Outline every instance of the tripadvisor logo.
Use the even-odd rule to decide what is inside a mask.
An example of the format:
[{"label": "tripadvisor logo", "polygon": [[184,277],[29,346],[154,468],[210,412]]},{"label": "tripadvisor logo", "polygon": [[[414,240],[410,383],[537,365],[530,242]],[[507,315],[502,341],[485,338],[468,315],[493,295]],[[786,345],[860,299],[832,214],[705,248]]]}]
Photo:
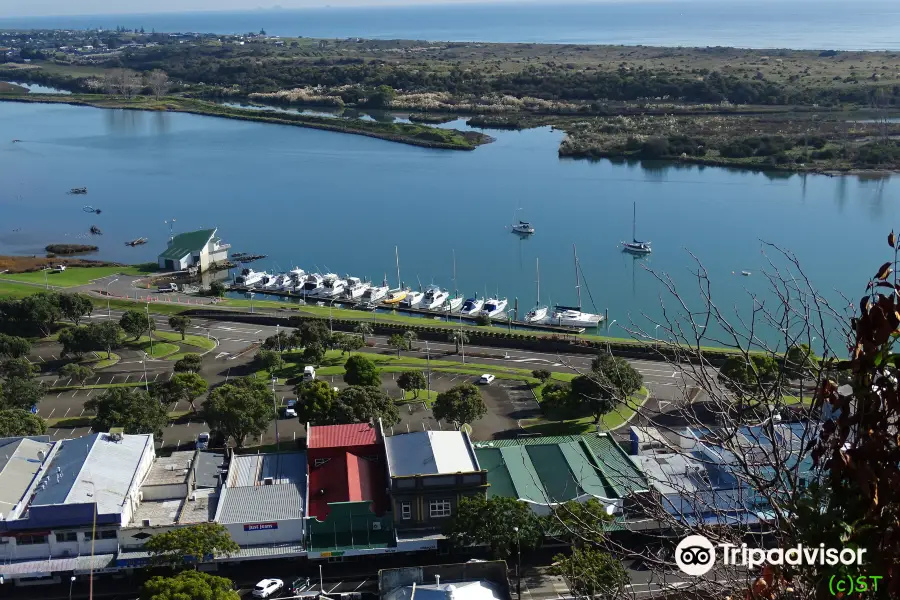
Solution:
[{"label": "tripadvisor logo", "polygon": [[[852,565],[861,566],[866,549],[858,549],[846,548],[842,549],[826,548],[823,543],[816,547],[808,547],[801,544],[787,549],[777,548],[772,549],[750,548],[745,544],[738,545],[724,543],[718,545],[722,552],[722,564],[744,566],[752,569],[767,564],[778,566],[787,564],[794,566],[798,565],[823,566]],[[716,561],[716,547],[706,536],[692,535],[681,540],[675,550],[675,561],[680,570],[688,575],[697,576],[704,575],[712,569]]]}]

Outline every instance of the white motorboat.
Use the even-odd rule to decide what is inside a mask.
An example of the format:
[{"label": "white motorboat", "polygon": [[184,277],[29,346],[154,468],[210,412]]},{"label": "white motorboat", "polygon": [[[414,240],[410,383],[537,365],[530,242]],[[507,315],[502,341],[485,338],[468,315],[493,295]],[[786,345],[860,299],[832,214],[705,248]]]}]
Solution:
[{"label": "white motorboat", "polygon": [[287,291],[301,292],[303,285],[307,279],[307,275],[303,269],[295,268],[289,272],[289,279],[286,281],[284,289]]},{"label": "white motorboat", "polygon": [[513,224],[511,228],[513,232],[518,234],[525,235],[530,235],[535,233],[535,228],[529,223],[524,221],[520,221],[517,223]]},{"label": "white motorboat", "polygon": [[525,321],[529,323],[541,323],[546,320],[548,313],[548,307],[540,305],[540,283],[539,260],[536,258],[537,295],[535,307],[528,312],[525,317]]},{"label": "white motorboat", "polygon": [[400,306],[404,308],[418,308],[424,298],[425,293],[418,291],[410,290],[407,294],[405,298],[400,302]]},{"label": "white motorboat", "polygon": [[481,314],[491,318],[495,317],[504,313],[508,304],[508,300],[505,298],[501,299],[497,298],[490,298],[484,302],[483,309]]},{"label": "white motorboat", "polygon": [[273,273],[272,275],[266,274],[252,287],[257,290],[265,290],[268,285],[277,277]]},{"label": "white motorboat", "polygon": [[345,298],[354,299],[361,297],[371,286],[369,282],[363,282],[360,278],[348,276],[343,294]]},{"label": "white motorboat", "polygon": [[431,285],[426,290],[423,298],[420,304],[420,308],[431,310],[440,309],[449,298],[449,292],[442,290],[439,286]]},{"label": "white motorboat", "polygon": [[281,289],[284,284],[287,277],[283,275],[274,275],[263,287],[263,289],[268,290],[277,290]]},{"label": "white motorboat", "polygon": [[319,292],[319,297],[326,298],[340,298],[346,287],[347,281],[334,274],[326,274],[323,284],[323,289]]},{"label": "white motorboat", "polygon": [[369,286],[363,293],[361,298],[363,302],[373,304],[378,302],[386,296],[389,290],[389,285],[382,285],[380,286]]},{"label": "white motorboat", "polygon": [[455,296],[450,298],[449,297],[444,306],[446,311],[451,312],[458,312],[466,299],[458,294]]},{"label": "white motorboat", "polygon": [[633,214],[633,232],[632,241],[630,242],[623,241],[621,244],[624,251],[634,254],[641,255],[646,255],[652,253],[651,242],[647,241],[640,241],[636,239],[636,203],[634,203]]},{"label": "white motorboat", "polygon": [[307,275],[306,279],[299,291],[301,293],[305,296],[315,297],[323,287],[323,277],[317,273]]},{"label": "white motorboat", "polygon": [[256,272],[248,268],[242,270],[241,275],[237,277],[235,281],[238,285],[242,285],[246,287],[252,287],[268,276],[266,272]]},{"label": "white motorboat", "polygon": [[463,314],[472,315],[478,314],[482,309],[484,305],[484,300],[474,297],[465,300],[460,312]]}]

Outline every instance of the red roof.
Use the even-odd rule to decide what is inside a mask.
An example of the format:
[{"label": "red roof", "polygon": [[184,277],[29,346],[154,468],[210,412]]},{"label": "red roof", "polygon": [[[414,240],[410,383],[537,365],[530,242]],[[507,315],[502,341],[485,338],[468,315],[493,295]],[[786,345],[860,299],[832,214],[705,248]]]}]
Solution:
[{"label": "red roof", "polygon": [[361,501],[372,501],[372,511],[380,515],[386,510],[387,500],[384,494],[385,484],[384,464],[379,460],[372,460],[347,451],[317,467],[311,464],[309,475],[309,496],[308,501],[309,515],[323,521],[330,511],[328,504],[336,502]]},{"label": "red roof", "polygon": [[364,446],[376,444],[376,430],[369,424],[351,424],[347,425],[310,426],[307,436],[307,446],[312,449],[321,448],[340,448],[358,446]]}]

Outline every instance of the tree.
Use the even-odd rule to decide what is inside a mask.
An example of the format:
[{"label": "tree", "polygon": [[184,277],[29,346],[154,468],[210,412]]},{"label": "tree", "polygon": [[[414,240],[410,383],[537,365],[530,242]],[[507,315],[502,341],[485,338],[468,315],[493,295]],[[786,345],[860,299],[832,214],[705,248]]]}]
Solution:
[{"label": "tree", "polygon": [[152,434],[160,436],[164,427],[168,424],[168,415],[164,406],[158,401],[152,398],[143,390],[132,388],[110,388],[100,395],[89,400],[84,405],[85,409],[97,412],[91,427],[96,431],[108,431],[116,427],[123,427],[126,434]]},{"label": "tree", "polygon": [[203,572],[190,570],[181,572],[174,576],[155,576],[144,583],[139,600],[240,600],[240,596],[233,588],[233,582],[229,579]]},{"label": "tree", "polygon": [[603,524],[611,522],[613,518],[607,511],[606,506],[595,498],[591,498],[584,502],[573,500],[555,506],[547,519],[548,534],[565,542],[577,546],[602,544],[605,538]]},{"label": "tree", "polygon": [[59,304],[62,315],[66,318],[72,321],[77,327],[83,317],[91,315],[93,310],[93,304],[90,298],[86,295],[78,293],[72,294],[61,294],[59,297]]},{"label": "tree", "polygon": [[175,567],[184,566],[186,561],[195,562],[206,561],[218,556],[230,556],[240,550],[239,546],[233,541],[225,527],[218,523],[207,522],[174,529],[154,535],[148,539],[143,548],[150,554],[153,563]]},{"label": "tree", "polygon": [[804,344],[797,344],[791,346],[786,353],[784,359],[784,370],[785,374],[789,379],[796,380],[801,380],[808,377],[816,371],[818,365],[812,351],[808,345]]},{"label": "tree", "polygon": [[260,368],[264,369],[271,374],[283,367],[284,363],[282,355],[277,352],[265,349],[260,349],[256,354],[254,358],[254,363]]},{"label": "tree", "polygon": [[634,393],[641,389],[643,378],[625,359],[614,356],[610,353],[602,353],[593,360],[590,374],[577,377],[572,382],[572,392],[574,397],[581,400],[590,410],[595,419],[595,423],[599,423],[602,416],[612,411],[616,405],[626,402]]},{"label": "tree", "polygon": [[81,386],[83,386],[86,380],[94,376],[94,372],[90,367],[76,363],[68,363],[62,367],[59,372],[62,377],[67,377],[77,382]]},{"label": "tree", "polygon": [[136,341],[146,332],[155,330],[155,322],[149,316],[143,312],[135,310],[129,310],[124,313],[119,322],[121,329],[127,334],[133,336]]},{"label": "tree", "polygon": [[330,338],[331,332],[324,322],[317,320],[302,321],[299,328],[301,345],[307,347],[313,344],[319,344],[324,347]]},{"label": "tree", "polygon": [[326,353],[325,347],[320,343],[317,342],[306,345],[303,354],[303,358],[306,363],[314,365],[319,365],[324,360]]},{"label": "tree", "polygon": [[366,106],[373,108],[386,108],[390,107],[396,95],[396,93],[393,88],[387,85],[380,85],[368,95],[366,102]]},{"label": "tree", "polygon": [[279,330],[277,334],[266,338],[263,343],[264,350],[283,352],[292,348],[293,344],[291,337],[285,330]]},{"label": "tree", "polygon": [[345,371],[344,380],[348,385],[361,386],[372,386],[379,387],[381,383],[379,372],[373,361],[362,355],[358,354],[349,358],[345,364]]},{"label": "tree", "polygon": [[5,381],[0,391],[1,408],[8,409],[18,409],[29,410],[38,404],[43,396],[44,392],[43,386],[40,382],[33,379],[27,379],[19,377],[11,377]]},{"label": "tree", "polygon": [[587,406],[595,419],[595,423],[599,423],[601,418],[615,409],[618,403],[616,397],[600,384],[595,376],[579,375],[571,381],[571,404],[577,406]]},{"label": "tree", "polygon": [[331,385],[321,380],[317,380],[298,385],[295,389],[298,400],[296,407],[300,423],[310,423],[316,425],[322,425],[335,424],[337,393]]},{"label": "tree", "polygon": [[17,409],[4,409],[0,411],[0,437],[13,437],[18,436],[41,435],[45,434],[47,430],[47,423],[41,418],[27,410]]},{"label": "tree", "polygon": [[345,388],[338,393],[335,416],[337,423],[363,423],[374,422],[381,418],[384,425],[391,426],[400,422],[399,410],[391,398],[380,388],[372,386],[358,386],[352,385]]},{"label": "tree", "polygon": [[469,383],[456,386],[445,392],[438,394],[432,409],[435,420],[443,420],[460,424],[466,423],[470,424],[486,414],[487,408],[481,396],[480,390],[474,385]]},{"label": "tree", "polygon": [[186,331],[191,327],[191,321],[190,317],[179,315],[174,315],[169,318],[168,323],[171,328],[182,334],[182,339],[184,342],[186,335]]},{"label": "tree", "polygon": [[354,331],[362,337],[364,344],[368,336],[372,335],[374,330],[372,324],[366,321],[362,321],[355,326]]},{"label": "tree", "polygon": [[238,448],[242,448],[247,437],[259,438],[276,416],[272,400],[272,393],[264,382],[252,377],[246,377],[237,380],[233,383],[221,385],[210,392],[203,406],[204,419],[211,428],[233,439]]},{"label": "tree", "polygon": [[460,354],[460,344],[464,344],[469,342],[469,338],[467,334],[464,330],[460,329],[455,329],[450,332],[449,336],[449,340],[455,342],[456,346],[456,354]]},{"label": "tree", "polygon": [[397,379],[397,384],[400,389],[406,392],[412,391],[415,399],[418,399],[418,394],[419,390],[425,388],[427,384],[424,374],[420,371],[411,370],[401,373]]},{"label": "tree", "polygon": [[418,339],[417,334],[413,331],[409,330],[404,332],[403,336],[407,343],[407,349],[411,351],[415,348],[413,348],[413,343]]},{"label": "tree", "polygon": [[628,581],[628,576],[621,562],[608,553],[593,547],[584,547],[574,548],[570,555],[560,554],[554,557],[551,569],[552,574],[565,577],[576,597],[593,598],[618,597]]},{"label": "tree", "polygon": [[32,325],[38,329],[44,338],[51,334],[54,323],[60,319],[62,315],[59,304],[59,294],[46,292],[38,292],[22,299],[19,303],[20,316],[23,321]]},{"label": "tree", "polygon": [[92,345],[94,350],[105,350],[107,353],[107,359],[111,359],[111,350],[120,347],[121,329],[117,323],[109,321],[98,323],[92,323],[87,326],[88,332],[88,337]]},{"label": "tree", "polygon": [[197,354],[185,354],[182,358],[177,361],[174,366],[174,371],[177,373],[189,372],[196,373],[200,371],[202,364],[202,357]]},{"label": "tree", "polygon": [[775,380],[779,371],[778,365],[773,357],[760,355],[736,355],[726,359],[719,371],[719,380],[739,398],[762,396],[767,394],[767,390]]},{"label": "tree", "polygon": [[396,349],[398,358],[400,357],[401,351],[407,349],[409,345],[409,343],[403,335],[399,334],[394,334],[389,337],[388,344],[389,346]]},{"label": "tree", "polygon": [[544,384],[552,377],[552,373],[546,369],[536,369],[532,371],[532,376],[537,379],[543,384]]},{"label": "tree", "polygon": [[58,339],[62,346],[61,355],[66,356],[72,355],[80,357],[85,353],[90,351],[93,345],[89,334],[88,327],[69,327],[59,332]]},{"label": "tree", "polygon": [[0,333],[0,356],[4,356],[10,358],[19,358],[27,356],[31,350],[31,344],[27,339],[15,336],[8,335]]},{"label": "tree", "polygon": [[147,75],[147,84],[154,95],[155,99],[158,100],[168,92],[169,86],[169,79],[167,73],[159,69],[155,69]]},{"label": "tree", "polygon": [[207,392],[209,387],[207,382],[198,374],[190,372],[183,372],[181,373],[175,373],[171,379],[164,384],[170,388],[171,395],[190,404],[191,410],[196,413],[195,400]]},{"label": "tree", "polygon": [[224,297],[226,290],[225,285],[218,281],[212,281],[209,286],[209,295],[215,297]]},{"label": "tree", "polygon": [[364,343],[361,336],[352,334],[339,334],[336,347],[341,350],[342,356],[346,353],[351,353],[355,350],[358,350],[364,346]]},{"label": "tree", "polygon": [[0,363],[0,374],[7,378],[11,378],[15,377],[25,379],[30,379],[34,374],[35,368],[28,359],[24,358],[16,358],[8,359]]},{"label": "tree", "polygon": [[444,533],[455,547],[462,548],[473,546],[485,545],[489,547],[493,558],[506,559],[517,547],[517,543],[522,550],[537,548],[542,542],[543,534],[541,521],[526,503],[510,497],[497,496],[489,499],[479,494],[474,496],[461,498],[453,516],[444,529]]}]

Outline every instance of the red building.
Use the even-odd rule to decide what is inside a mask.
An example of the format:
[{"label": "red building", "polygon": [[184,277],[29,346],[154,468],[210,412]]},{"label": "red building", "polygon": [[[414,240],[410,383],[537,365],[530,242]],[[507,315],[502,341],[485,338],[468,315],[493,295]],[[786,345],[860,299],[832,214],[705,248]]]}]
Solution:
[{"label": "red building", "polygon": [[332,510],[332,503],[359,502],[368,502],[373,515],[383,515],[390,506],[386,493],[386,465],[383,445],[378,438],[377,430],[368,424],[353,424],[349,425],[315,426],[307,425],[307,456],[309,477],[308,516],[324,521]]}]

